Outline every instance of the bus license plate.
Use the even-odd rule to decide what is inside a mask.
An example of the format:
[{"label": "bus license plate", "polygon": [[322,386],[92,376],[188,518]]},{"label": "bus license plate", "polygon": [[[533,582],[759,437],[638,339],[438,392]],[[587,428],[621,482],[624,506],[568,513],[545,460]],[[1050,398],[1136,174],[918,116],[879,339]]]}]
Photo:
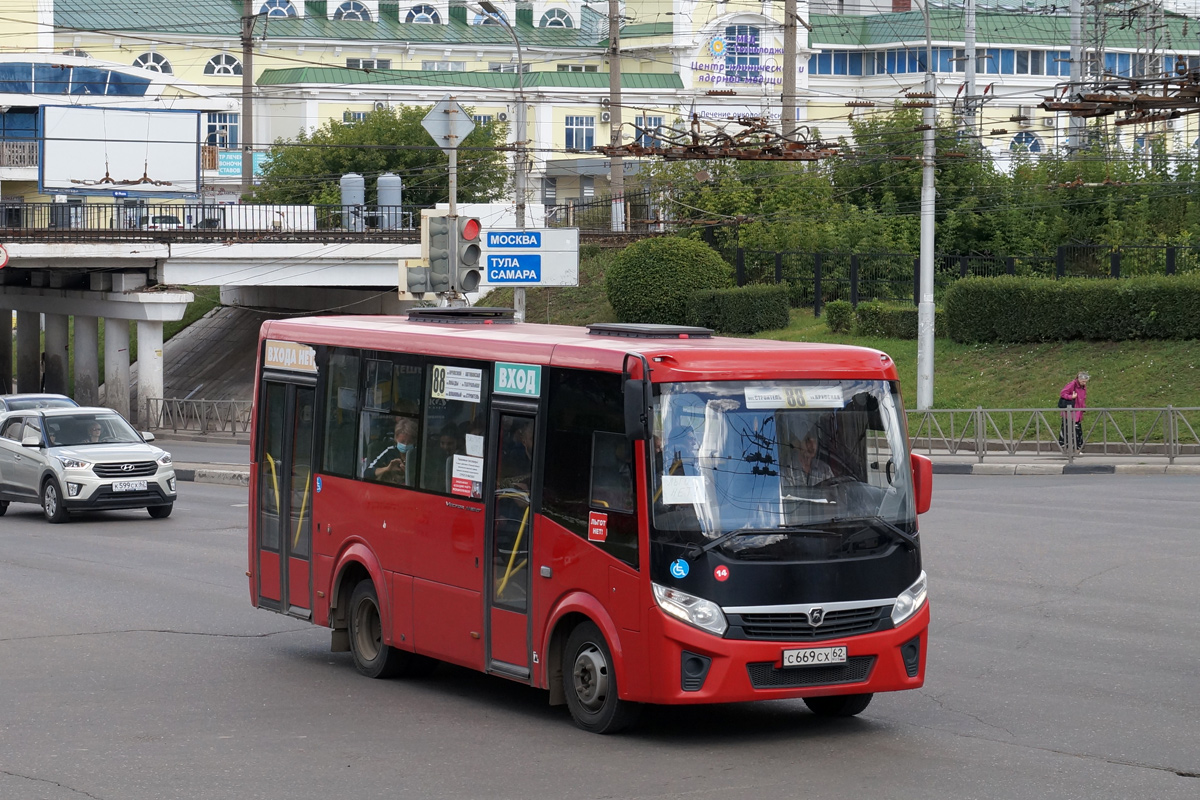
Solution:
[{"label": "bus license plate", "polygon": [[784,650],[782,654],[782,664],[784,668],[793,667],[818,666],[847,663],[847,648],[843,646],[835,646],[833,647]]},{"label": "bus license plate", "polygon": [[147,481],[143,480],[141,481],[114,481],[111,489],[115,492],[147,491]]}]

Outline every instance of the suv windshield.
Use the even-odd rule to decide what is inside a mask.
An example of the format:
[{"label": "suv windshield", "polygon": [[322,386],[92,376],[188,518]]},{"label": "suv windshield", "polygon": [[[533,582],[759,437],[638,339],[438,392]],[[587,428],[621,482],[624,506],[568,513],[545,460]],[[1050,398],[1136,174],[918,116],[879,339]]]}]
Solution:
[{"label": "suv windshield", "polygon": [[662,384],[655,400],[656,425],[652,481],[653,535],[657,543],[686,546],[692,553],[727,536],[718,546],[727,556],[759,560],[806,560],[867,555],[909,543],[904,535],[915,532],[915,514],[908,452],[896,388],[887,381],[759,381]]},{"label": "suv windshield", "polygon": [[139,434],[120,416],[113,414],[86,414],[75,416],[59,416],[47,417],[44,421],[44,428],[52,446],[81,446],[95,444],[119,443],[123,444],[144,442]]}]

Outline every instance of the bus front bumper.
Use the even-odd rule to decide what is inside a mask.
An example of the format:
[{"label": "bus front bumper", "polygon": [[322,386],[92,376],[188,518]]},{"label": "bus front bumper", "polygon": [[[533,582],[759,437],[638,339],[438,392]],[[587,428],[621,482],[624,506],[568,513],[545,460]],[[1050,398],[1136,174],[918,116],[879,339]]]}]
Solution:
[{"label": "bus front bumper", "polygon": [[[813,642],[738,640],[719,638],[652,609],[650,641],[659,643],[651,655],[654,673],[653,698],[628,698],[663,704],[715,703],[885,692],[919,688],[923,685],[930,614],[928,601],[915,614],[898,627],[874,633]],[[819,666],[782,667],[783,651],[800,648],[846,646],[846,664]]]}]

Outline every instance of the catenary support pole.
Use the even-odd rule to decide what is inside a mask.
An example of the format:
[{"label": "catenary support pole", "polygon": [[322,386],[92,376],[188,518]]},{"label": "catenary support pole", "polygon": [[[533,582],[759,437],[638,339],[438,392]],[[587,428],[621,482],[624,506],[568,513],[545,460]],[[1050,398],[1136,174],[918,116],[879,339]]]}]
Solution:
[{"label": "catenary support pole", "polygon": [[241,192],[244,199],[253,189],[253,154],[254,132],[253,107],[253,34],[256,18],[255,0],[243,0],[243,10],[241,23],[242,73],[240,130],[241,160]]},{"label": "catenary support pole", "polygon": [[933,65],[932,37],[928,4],[927,0],[922,5],[926,31],[926,55],[925,92],[928,105],[924,109],[923,126],[922,184],[920,206],[920,302],[918,306],[918,346],[917,409],[922,410],[932,409],[934,392],[934,276],[935,218],[935,139],[937,116],[936,100],[937,88]]},{"label": "catenary support pole", "polygon": [[[620,147],[622,143],[621,135],[622,117],[620,46],[620,0],[608,0],[609,30],[609,55],[610,147]],[[624,172],[623,159],[619,156],[610,156],[610,187],[612,207],[611,228],[612,232],[622,232],[626,229],[625,223]]]}]

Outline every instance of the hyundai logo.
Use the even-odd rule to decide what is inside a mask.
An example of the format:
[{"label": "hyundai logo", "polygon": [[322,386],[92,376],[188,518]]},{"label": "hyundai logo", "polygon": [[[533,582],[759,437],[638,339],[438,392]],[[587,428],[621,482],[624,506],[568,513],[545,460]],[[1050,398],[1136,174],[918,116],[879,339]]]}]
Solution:
[{"label": "hyundai logo", "polygon": [[132,471],[136,468],[135,465],[136,464],[129,463],[121,465],[121,470],[124,472],[128,472]]},{"label": "hyundai logo", "polygon": [[813,627],[819,627],[823,621],[825,613],[824,609],[820,607],[813,607],[808,613],[809,624]]}]

